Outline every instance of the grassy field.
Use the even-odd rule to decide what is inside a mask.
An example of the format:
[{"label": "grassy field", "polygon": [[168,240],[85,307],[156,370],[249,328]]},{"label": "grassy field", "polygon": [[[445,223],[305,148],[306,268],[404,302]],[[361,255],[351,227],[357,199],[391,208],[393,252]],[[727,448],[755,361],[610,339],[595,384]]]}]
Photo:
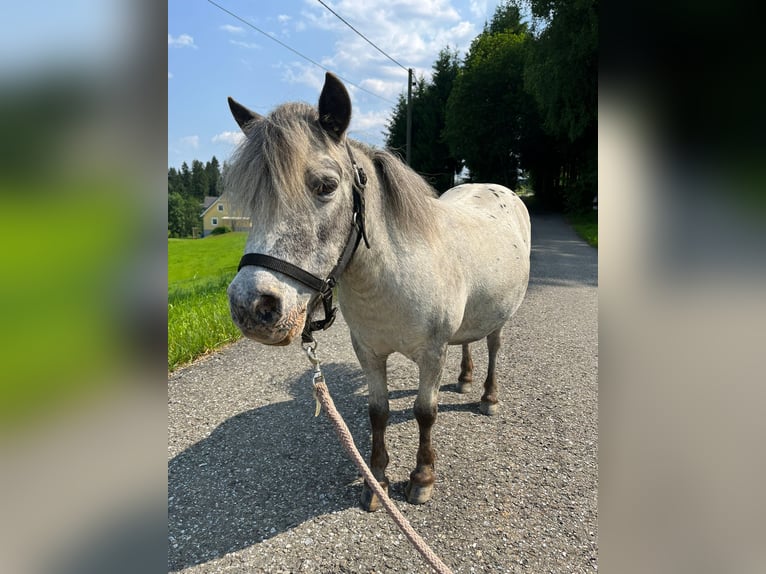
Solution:
[{"label": "grassy field", "polygon": [[168,239],[168,370],[172,370],[221,345],[239,338],[240,334],[230,318],[226,293],[227,286],[236,273],[237,265],[243,251],[246,238],[245,233],[228,233],[196,240]]},{"label": "grassy field", "polygon": [[246,233],[228,233],[201,239],[168,239],[168,279],[169,287],[178,287],[195,283],[202,283],[216,279],[223,273],[235,274],[238,263],[242,255],[246,238]]}]

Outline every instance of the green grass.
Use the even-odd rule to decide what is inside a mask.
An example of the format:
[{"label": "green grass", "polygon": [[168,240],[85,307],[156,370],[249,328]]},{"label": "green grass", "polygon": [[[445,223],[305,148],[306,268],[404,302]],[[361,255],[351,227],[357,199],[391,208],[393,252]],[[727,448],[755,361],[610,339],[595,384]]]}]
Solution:
[{"label": "green grass", "polygon": [[172,371],[179,366],[240,337],[240,333],[230,318],[226,289],[229,283],[235,275],[238,261],[243,251],[246,238],[245,233],[229,233],[223,235],[194,240],[168,239],[168,370]]},{"label": "green grass", "polygon": [[231,272],[235,273],[239,260],[242,255],[246,239],[246,233],[238,232],[209,237],[202,239],[168,239],[168,282],[170,288],[206,283],[211,280],[215,280],[223,273]]},{"label": "green grass", "polygon": [[592,211],[582,214],[568,215],[567,219],[579,235],[590,245],[597,248],[598,246],[598,215],[596,211]]}]

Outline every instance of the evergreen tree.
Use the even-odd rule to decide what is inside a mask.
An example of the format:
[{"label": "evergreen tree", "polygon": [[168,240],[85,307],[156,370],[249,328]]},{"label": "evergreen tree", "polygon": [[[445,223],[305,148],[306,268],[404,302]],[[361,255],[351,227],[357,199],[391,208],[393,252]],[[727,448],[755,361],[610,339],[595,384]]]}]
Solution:
[{"label": "evergreen tree", "polygon": [[390,118],[386,127],[386,146],[390,151],[395,152],[403,158],[406,156],[406,133],[407,111],[407,99],[405,94],[401,93],[399,96],[391,118]]},{"label": "evergreen tree", "polygon": [[209,190],[209,186],[208,179],[204,164],[200,161],[196,159],[192,161],[191,172],[191,183],[188,196],[196,199],[200,202],[203,201]]},{"label": "evergreen tree", "polygon": [[189,194],[191,187],[191,173],[189,167],[185,161],[181,164],[180,175],[180,192],[185,198]]},{"label": "evergreen tree", "polygon": [[168,171],[168,193],[181,193],[181,180],[180,175],[174,167],[170,167]]},{"label": "evergreen tree", "polygon": [[214,155],[211,160],[205,164],[205,168],[208,184],[208,190],[206,195],[213,196],[221,196],[221,190],[219,190],[220,170],[219,162]]}]

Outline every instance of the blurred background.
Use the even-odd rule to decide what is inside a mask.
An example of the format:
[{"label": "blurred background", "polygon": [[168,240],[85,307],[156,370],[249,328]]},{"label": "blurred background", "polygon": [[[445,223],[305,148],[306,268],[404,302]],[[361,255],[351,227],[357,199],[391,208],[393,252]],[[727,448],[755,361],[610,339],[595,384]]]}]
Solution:
[{"label": "blurred background", "polygon": [[0,27],[0,189],[3,219],[0,229],[0,314],[3,323],[0,332],[0,508],[0,570],[4,572],[126,572],[161,571],[165,566],[165,384],[166,204],[164,196],[166,161],[166,5],[119,0],[78,0],[71,2],[3,3]]},{"label": "blurred background", "polygon": [[[167,17],[165,4],[120,0],[4,4],[0,35],[0,191],[3,204],[0,295],[0,390],[0,569],[4,572],[145,572],[166,570],[166,323]],[[763,494],[766,380],[761,359],[766,339],[765,120],[758,20],[747,3],[652,3],[601,7],[599,96],[600,342],[600,569],[609,572],[762,572],[766,563]]]},{"label": "blurred background", "polygon": [[761,51],[752,7],[746,2],[723,3],[706,2],[618,3],[602,7],[599,91],[600,339],[599,420],[600,438],[599,495],[600,569],[606,572],[762,572],[766,566],[765,498],[759,484],[766,468],[761,442],[766,435],[766,379],[761,363],[766,335],[766,180],[764,82],[757,70]]}]

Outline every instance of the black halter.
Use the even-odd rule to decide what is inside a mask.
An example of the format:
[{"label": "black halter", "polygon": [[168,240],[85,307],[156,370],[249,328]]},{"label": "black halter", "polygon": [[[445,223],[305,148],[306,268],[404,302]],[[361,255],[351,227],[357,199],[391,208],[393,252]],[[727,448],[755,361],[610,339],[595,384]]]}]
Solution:
[{"label": "black halter", "polygon": [[[307,316],[302,338],[304,343],[313,342],[313,331],[326,330],[333,324],[337,313],[337,307],[333,307],[333,288],[351,260],[362,239],[369,250],[370,246],[366,235],[365,218],[364,190],[367,180],[366,174],[356,163],[347,141],[346,146],[352,166],[354,179],[353,186],[353,216],[351,228],[344,248],[336,264],[324,280],[309,272],[286,261],[264,254],[247,253],[240,260],[238,271],[247,266],[257,266],[279,272],[303,284],[316,292],[309,301],[307,308]],[[323,320],[311,321],[312,313],[321,298],[325,316]]]}]

